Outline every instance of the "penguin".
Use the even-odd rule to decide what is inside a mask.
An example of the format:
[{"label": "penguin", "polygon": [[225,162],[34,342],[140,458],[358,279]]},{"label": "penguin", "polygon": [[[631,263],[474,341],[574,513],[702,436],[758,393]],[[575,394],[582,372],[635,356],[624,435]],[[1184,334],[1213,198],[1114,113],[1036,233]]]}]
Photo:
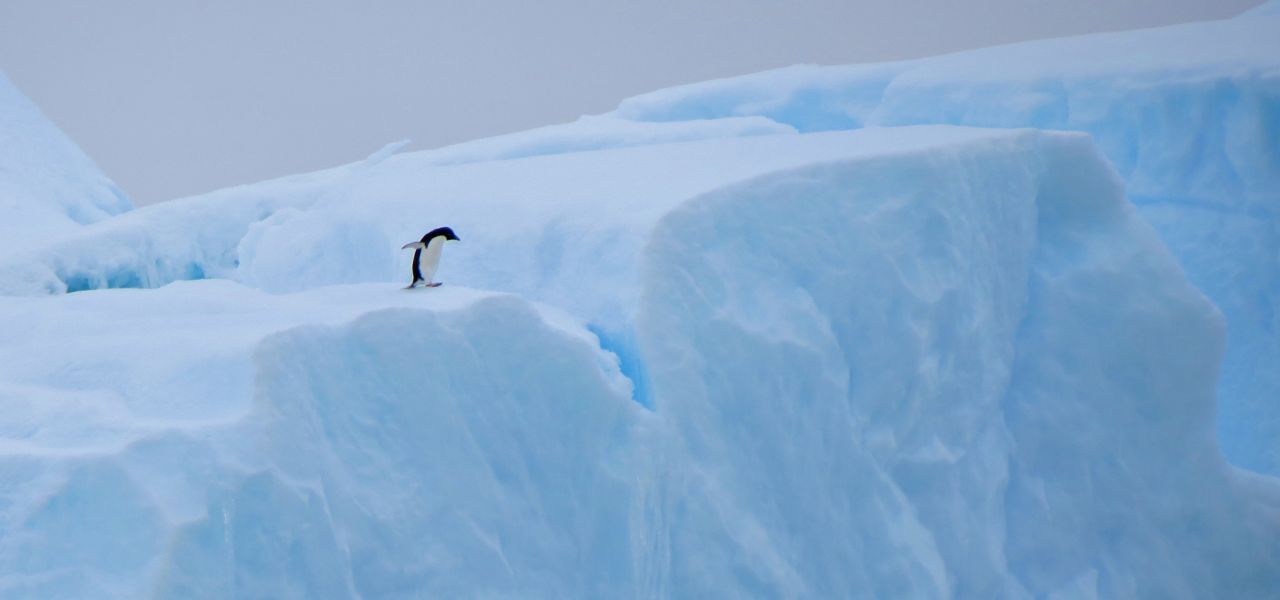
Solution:
[{"label": "penguin", "polygon": [[439,287],[441,282],[433,282],[433,278],[438,269],[444,243],[451,240],[458,241],[459,239],[450,227],[439,227],[425,234],[420,241],[406,244],[401,249],[415,248],[412,264],[412,282],[404,289],[411,289],[421,284],[427,287]]}]

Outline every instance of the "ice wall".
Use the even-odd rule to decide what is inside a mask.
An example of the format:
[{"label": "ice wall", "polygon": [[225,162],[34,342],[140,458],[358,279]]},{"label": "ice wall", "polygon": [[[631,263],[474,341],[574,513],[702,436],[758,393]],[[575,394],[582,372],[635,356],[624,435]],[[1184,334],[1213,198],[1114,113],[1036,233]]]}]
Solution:
[{"label": "ice wall", "polygon": [[698,557],[672,562],[672,584],[687,596],[838,597],[855,590],[868,597],[1161,597],[1264,596],[1277,588],[1276,543],[1252,527],[1276,531],[1276,524],[1254,509],[1217,450],[1213,431],[1214,389],[1223,334],[1220,315],[1187,281],[1155,235],[1124,200],[1119,181],[1085,136],[1026,136],[952,152],[821,165],[750,180],[691,200],[665,217],[648,246],[640,329],[655,396],[682,434],[696,468],[670,501],[683,517],[669,531],[672,556]]},{"label": "ice wall", "polygon": [[989,127],[1076,130],[1091,134],[1125,181],[1127,195],[1179,259],[1192,281],[1225,312],[1228,328],[1228,346],[1219,387],[1219,431],[1224,449],[1236,465],[1280,475],[1280,414],[1274,401],[1280,392],[1280,266],[1280,21],[1265,6],[1232,20],[1022,43],[900,63],[827,67],[805,66],[658,91],[624,101],[614,115],[644,122],[764,116],[804,131],[936,123]]},{"label": "ice wall", "polygon": [[0,222],[0,249],[7,253],[75,229],[79,225],[98,221],[128,210],[132,205],[122,192],[100,172],[88,157],[51,122],[0,71],[0,210],[5,216]]}]

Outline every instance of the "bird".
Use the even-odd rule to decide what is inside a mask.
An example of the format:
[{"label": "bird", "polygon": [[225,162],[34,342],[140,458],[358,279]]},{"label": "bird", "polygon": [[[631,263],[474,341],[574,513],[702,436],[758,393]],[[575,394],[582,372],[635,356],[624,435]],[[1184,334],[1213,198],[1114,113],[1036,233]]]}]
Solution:
[{"label": "bird", "polygon": [[412,282],[404,289],[411,289],[417,287],[420,283],[427,287],[438,287],[442,283],[432,281],[438,269],[442,251],[445,241],[460,241],[450,227],[439,227],[430,231],[422,237],[420,241],[405,244],[402,249],[414,248],[415,252],[413,258],[411,271],[412,275]]}]

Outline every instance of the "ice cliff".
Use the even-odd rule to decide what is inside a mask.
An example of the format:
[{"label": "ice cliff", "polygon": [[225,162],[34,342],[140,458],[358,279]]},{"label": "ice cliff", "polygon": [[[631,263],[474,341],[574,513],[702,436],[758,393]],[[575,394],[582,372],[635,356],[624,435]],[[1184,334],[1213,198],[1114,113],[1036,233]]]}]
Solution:
[{"label": "ice cliff", "polygon": [[[356,164],[164,203],[38,237],[0,260],[0,597],[23,598],[762,597],[1089,598],[1267,597],[1280,588],[1280,482],[1229,464],[1219,441],[1249,466],[1267,465],[1272,421],[1239,422],[1241,409],[1276,414],[1248,390],[1265,391],[1271,372],[1238,361],[1267,361],[1275,266],[1276,88],[1276,18],[1252,16],[1233,21],[1034,43],[890,65],[793,69],[669,90],[626,101],[614,114],[444,149],[399,155],[393,145]],[[408,255],[397,248],[444,223],[463,239],[446,247],[439,289],[405,291]],[[57,131],[30,110],[21,127]],[[1252,310],[1229,303],[1232,293],[1253,294]]]},{"label": "ice cliff", "polygon": [[1190,278],[1227,316],[1229,342],[1219,385],[1220,437],[1226,454],[1238,465],[1280,475],[1280,326],[1280,68],[1280,20],[1272,2],[1232,20],[1023,43],[901,63],[826,67],[806,66],[659,91],[624,101],[613,116],[644,122],[732,119],[760,116],[806,131],[925,124],[1075,130],[1090,133],[1124,180],[1128,196],[1178,258]]}]

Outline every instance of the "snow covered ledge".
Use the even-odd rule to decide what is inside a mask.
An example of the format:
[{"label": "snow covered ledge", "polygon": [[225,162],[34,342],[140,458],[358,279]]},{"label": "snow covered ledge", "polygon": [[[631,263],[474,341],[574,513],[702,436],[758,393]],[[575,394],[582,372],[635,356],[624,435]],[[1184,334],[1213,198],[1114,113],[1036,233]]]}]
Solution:
[{"label": "snow covered ledge", "polygon": [[668,499],[683,516],[669,531],[672,588],[687,596],[840,597],[854,590],[871,597],[1044,597],[1058,593],[1086,597],[1260,597],[1280,588],[1279,523],[1274,519],[1275,486],[1262,495],[1238,479],[1221,456],[1214,435],[1214,387],[1224,343],[1221,315],[1188,281],[1157,237],[1124,199],[1122,184],[1086,135],[1029,133],[940,151],[838,162],[767,175],[701,196],[664,217],[647,246],[638,330],[658,407],[682,434],[693,462]]}]

